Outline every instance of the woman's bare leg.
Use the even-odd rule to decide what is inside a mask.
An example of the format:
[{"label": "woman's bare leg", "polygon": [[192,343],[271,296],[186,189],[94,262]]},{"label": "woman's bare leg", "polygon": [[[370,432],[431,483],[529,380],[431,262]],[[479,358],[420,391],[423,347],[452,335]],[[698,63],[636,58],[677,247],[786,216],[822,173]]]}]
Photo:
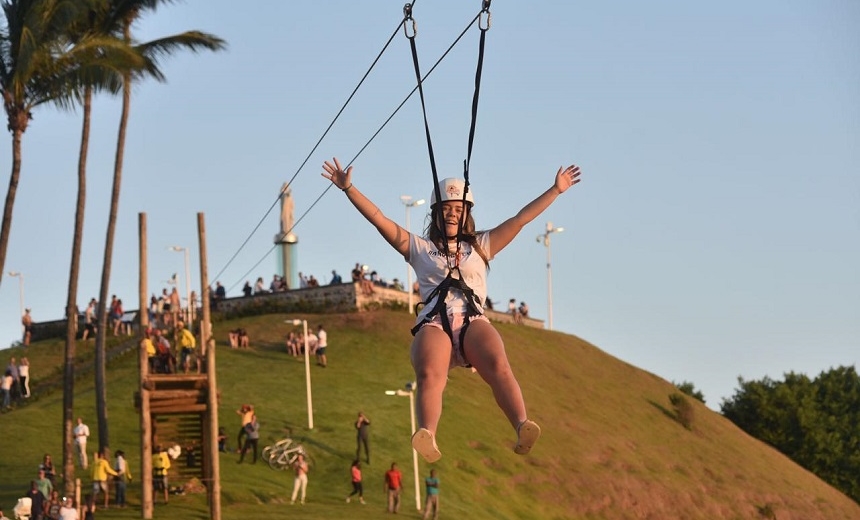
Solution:
[{"label": "woman's bare leg", "polygon": [[464,348],[467,360],[490,387],[497,403],[515,429],[527,418],[526,409],[521,389],[512,371],[506,355],[504,345],[501,337],[493,326],[486,321],[476,320],[469,325],[465,338]]},{"label": "woman's bare leg", "polygon": [[416,334],[411,346],[411,358],[417,382],[416,409],[418,428],[425,428],[435,435],[441,415],[442,407],[442,395],[446,385],[451,353],[451,342],[446,333],[435,327],[425,326]]}]

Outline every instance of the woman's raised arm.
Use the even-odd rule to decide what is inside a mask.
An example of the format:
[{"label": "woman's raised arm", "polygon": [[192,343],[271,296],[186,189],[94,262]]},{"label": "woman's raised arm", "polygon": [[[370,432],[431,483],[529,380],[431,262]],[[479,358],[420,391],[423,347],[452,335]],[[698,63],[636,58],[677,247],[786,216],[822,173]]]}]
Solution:
[{"label": "woman's raised arm", "polygon": [[353,166],[344,170],[336,157],[331,161],[326,161],[323,165],[324,172],[320,175],[332,182],[335,186],[345,193],[347,197],[358,210],[379,232],[390,245],[408,260],[409,244],[409,233],[403,228],[383,214],[378,207],[357,189],[352,182]]}]

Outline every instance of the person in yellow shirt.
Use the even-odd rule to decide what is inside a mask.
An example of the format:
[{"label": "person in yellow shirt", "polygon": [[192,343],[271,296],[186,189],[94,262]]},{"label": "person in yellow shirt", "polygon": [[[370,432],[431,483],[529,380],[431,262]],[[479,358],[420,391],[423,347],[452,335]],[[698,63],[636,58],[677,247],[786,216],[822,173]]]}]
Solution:
[{"label": "person in yellow shirt", "polygon": [[200,361],[198,357],[193,354],[196,348],[196,340],[193,334],[186,328],[183,321],[178,321],[176,329],[176,343],[177,347],[180,351],[180,364],[183,368],[186,375],[189,371],[189,358],[194,357],[197,367],[197,373],[200,373]]},{"label": "person in yellow shirt", "polygon": [[111,466],[109,461],[106,459],[103,449],[94,453],[94,462],[92,468],[93,492],[93,501],[95,501],[99,493],[104,493],[104,507],[107,508],[109,500],[108,475],[117,476],[118,474]]},{"label": "person in yellow shirt", "polygon": [[147,355],[148,364],[150,373],[156,373],[156,368],[157,352],[151,337],[152,334],[151,329],[147,328],[144,333],[144,337],[141,341],[141,348],[144,349]]},{"label": "person in yellow shirt", "polygon": [[168,471],[171,466],[170,458],[165,450],[159,444],[156,449],[152,457],[153,479],[153,504],[155,504],[156,493],[160,490],[163,492],[164,503],[168,504]]}]

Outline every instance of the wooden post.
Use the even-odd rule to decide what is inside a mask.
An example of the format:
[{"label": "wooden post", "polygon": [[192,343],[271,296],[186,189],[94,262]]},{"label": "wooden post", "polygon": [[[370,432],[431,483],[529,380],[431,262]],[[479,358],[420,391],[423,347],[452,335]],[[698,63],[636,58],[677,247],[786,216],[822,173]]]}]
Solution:
[{"label": "wooden post", "polygon": [[206,349],[207,379],[208,430],[205,438],[209,483],[207,487],[208,493],[210,513],[210,520],[221,520],[220,471],[220,464],[218,448],[218,405],[215,356],[216,352],[215,343],[209,344],[209,340],[212,336],[212,331],[210,319],[210,296],[208,274],[204,213],[197,213],[198,224],[202,315],[200,326],[201,336],[201,342],[200,349]]},{"label": "wooden post", "polygon": [[152,448],[151,444],[152,434],[150,407],[150,391],[145,383],[149,373],[148,357],[143,344],[144,335],[149,323],[148,311],[147,256],[147,236],[146,213],[139,213],[139,312],[140,320],[139,335],[140,343],[139,354],[140,392],[141,401],[140,412],[141,446],[141,470],[138,474],[141,482],[141,518],[148,519],[153,518]]}]

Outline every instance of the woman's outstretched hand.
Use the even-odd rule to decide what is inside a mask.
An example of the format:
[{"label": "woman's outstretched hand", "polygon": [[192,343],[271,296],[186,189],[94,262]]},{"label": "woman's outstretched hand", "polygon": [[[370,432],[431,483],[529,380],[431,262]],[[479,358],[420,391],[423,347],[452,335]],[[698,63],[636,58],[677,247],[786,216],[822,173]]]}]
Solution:
[{"label": "woman's outstretched hand", "polygon": [[348,190],[352,185],[351,178],[352,170],[352,166],[344,170],[337,158],[333,158],[332,161],[325,161],[323,165],[324,172],[321,175],[332,182],[337,187],[342,190]]},{"label": "woman's outstretched hand", "polygon": [[565,168],[561,166],[557,173],[554,186],[558,191],[559,193],[563,193],[568,189],[580,181],[579,177],[581,172],[579,166],[571,165]]}]

